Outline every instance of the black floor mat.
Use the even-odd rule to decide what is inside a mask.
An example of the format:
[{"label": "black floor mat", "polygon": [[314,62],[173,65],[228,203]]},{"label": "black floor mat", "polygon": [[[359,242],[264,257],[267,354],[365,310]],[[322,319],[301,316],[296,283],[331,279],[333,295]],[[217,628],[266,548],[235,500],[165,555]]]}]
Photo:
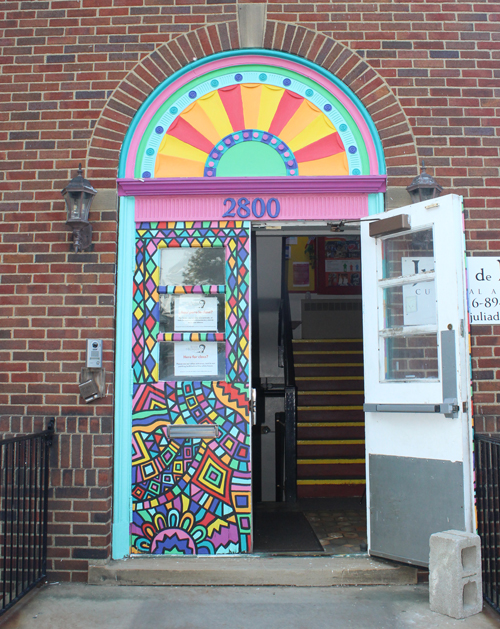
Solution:
[{"label": "black floor mat", "polygon": [[254,513],[254,552],[322,552],[323,548],[304,514],[299,511],[271,511],[256,509]]}]

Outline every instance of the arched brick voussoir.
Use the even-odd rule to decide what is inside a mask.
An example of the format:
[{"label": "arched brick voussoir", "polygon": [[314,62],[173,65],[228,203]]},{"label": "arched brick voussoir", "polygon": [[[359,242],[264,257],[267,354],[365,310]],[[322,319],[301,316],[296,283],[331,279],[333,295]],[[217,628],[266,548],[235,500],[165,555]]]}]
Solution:
[{"label": "arched brick voussoir", "polygon": [[121,145],[128,129],[138,109],[155,88],[171,75],[196,59],[226,50],[239,49],[236,23],[235,19],[215,25],[209,25],[182,35],[161,46],[140,61],[116,87],[101,114],[94,129],[88,150],[87,173],[95,182],[103,182],[103,178],[109,179],[109,172],[117,173]]},{"label": "arched brick voussoir", "polygon": [[[264,36],[264,49],[286,52],[302,57],[322,67],[332,73],[353,91],[367,109],[379,133],[387,158],[387,170],[390,180],[403,174],[417,172],[418,160],[415,138],[406,115],[398,100],[382,77],[358,54],[331,38],[301,26],[267,20]],[[168,77],[194,60],[219,52],[239,49],[237,26],[235,20],[205,26],[182,35],[161,46],[139,62],[114,90],[96,125],[90,144],[87,165],[89,176],[97,180],[102,179],[103,173],[116,172],[118,167],[120,144],[136,112],[152,91]]]}]

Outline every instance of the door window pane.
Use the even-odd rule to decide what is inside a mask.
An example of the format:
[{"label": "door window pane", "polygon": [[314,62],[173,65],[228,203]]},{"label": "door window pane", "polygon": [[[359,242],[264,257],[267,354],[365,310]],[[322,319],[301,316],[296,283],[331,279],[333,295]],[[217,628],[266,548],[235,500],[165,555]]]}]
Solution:
[{"label": "door window pane", "polygon": [[384,328],[392,328],[410,326],[435,325],[437,321],[434,281],[428,282],[421,282],[396,286],[384,289]]},{"label": "door window pane", "polygon": [[225,342],[160,342],[159,381],[188,381],[193,380],[218,381],[225,380]]},{"label": "door window pane", "polygon": [[225,284],[225,251],[223,247],[181,247],[175,248],[169,247],[161,250],[160,277],[160,285],[220,285]]},{"label": "door window pane", "polygon": [[383,278],[385,279],[424,273],[434,270],[433,234],[431,229],[423,230],[395,236],[383,240]]},{"label": "door window pane", "polygon": [[438,379],[438,365],[437,334],[411,336],[383,339],[385,354],[385,380]]},{"label": "door window pane", "polygon": [[160,296],[160,333],[183,332],[225,332],[225,296],[221,294],[206,295],[202,294],[178,295],[167,294]]}]

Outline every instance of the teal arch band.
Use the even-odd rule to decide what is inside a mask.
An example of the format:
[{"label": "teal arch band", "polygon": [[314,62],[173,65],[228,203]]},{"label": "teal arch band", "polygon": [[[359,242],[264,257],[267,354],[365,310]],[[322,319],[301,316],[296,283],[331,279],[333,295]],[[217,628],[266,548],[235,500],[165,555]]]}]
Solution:
[{"label": "teal arch band", "polygon": [[113,513],[112,538],[112,559],[119,559],[129,555],[130,549],[129,530],[131,518],[132,454],[132,369],[131,365],[132,347],[132,310],[133,306],[132,291],[135,266],[135,197],[122,197],[120,201],[118,243],[117,301],[116,331],[115,394],[114,452]]},{"label": "teal arch band", "polygon": [[376,128],[368,112],[360,100],[343,82],[328,71],[308,60],[284,52],[259,49],[241,49],[221,52],[190,63],[174,73],[158,86],[153,91],[141,105],[135,115],[125,136],[121,149],[118,172],[118,177],[124,177],[126,160],[132,138],[139,122],[151,103],[166,87],[186,73],[199,68],[208,63],[221,59],[232,58],[240,56],[255,55],[265,58],[273,58],[282,59],[300,64],[317,72],[330,81],[344,93],[355,105],[367,125],[373,140],[377,158],[379,174],[386,175],[386,168],[382,144]]}]

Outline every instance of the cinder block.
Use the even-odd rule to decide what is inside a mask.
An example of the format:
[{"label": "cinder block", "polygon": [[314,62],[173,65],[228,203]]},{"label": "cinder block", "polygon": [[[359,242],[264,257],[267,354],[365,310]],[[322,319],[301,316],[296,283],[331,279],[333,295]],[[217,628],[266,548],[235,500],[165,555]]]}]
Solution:
[{"label": "cinder block", "polygon": [[482,609],[481,549],[479,535],[459,531],[451,530],[431,535],[430,540],[429,586],[431,610],[454,618],[461,619],[479,613]]}]

